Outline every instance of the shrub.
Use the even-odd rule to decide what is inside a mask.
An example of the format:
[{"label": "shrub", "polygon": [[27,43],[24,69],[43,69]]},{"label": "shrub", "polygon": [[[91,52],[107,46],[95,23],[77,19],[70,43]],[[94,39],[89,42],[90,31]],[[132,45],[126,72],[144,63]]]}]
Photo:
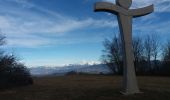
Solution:
[{"label": "shrub", "polygon": [[33,84],[33,80],[32,79],[29,71],[23,64],[19,63],[15,56],[13,55],[3,55],[5,56],[1,56],[0,59],[0,88],[6,88],[18,86],[28,85]]}]

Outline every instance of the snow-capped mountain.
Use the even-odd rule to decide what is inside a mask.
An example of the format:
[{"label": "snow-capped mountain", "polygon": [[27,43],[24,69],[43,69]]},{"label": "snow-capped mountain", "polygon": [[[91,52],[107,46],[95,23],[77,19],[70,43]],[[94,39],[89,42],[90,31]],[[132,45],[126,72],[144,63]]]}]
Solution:
[{"label": "snow-capped mountain", "polygon": [[101,74],[99,73],[107,74],[111,73],[111,70],[104,64],[97,64],[91,65],[85,64],[83,65],[70,65],[62,67],[47,67],[43,66],[31,68],[30,69],[31,74],[36,76],[45,75],[64,75],[69,72],[72,71],[80,73],[81,71],[81,73],[96,74]]}]

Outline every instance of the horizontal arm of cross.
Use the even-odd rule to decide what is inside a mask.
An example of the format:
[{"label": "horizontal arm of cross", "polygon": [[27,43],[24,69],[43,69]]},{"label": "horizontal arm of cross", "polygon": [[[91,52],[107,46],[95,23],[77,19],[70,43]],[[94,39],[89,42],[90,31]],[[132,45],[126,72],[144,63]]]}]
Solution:
[{"label": "horizontal arm of cross", "polygon": [[94,11],[103,11],[112,13],[118,15],[116,14],[121,13],[125,15],[128,15],[128,11],[125,9],[121,7],[111,3],[107,2],[97,2],[95,5]]},{"label": "horizontal arm of cross", "polygon": [[133,16],[134,17],[138,17],[146,15],[152,13],[154,10],[154,6],[152,5],[142,8],[136,9],[133,9],[129,10],[129,14]]}]

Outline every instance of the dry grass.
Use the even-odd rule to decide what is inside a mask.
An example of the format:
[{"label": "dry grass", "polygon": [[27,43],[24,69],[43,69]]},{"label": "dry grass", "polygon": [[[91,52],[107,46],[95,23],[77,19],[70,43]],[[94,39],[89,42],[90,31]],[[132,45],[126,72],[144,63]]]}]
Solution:
[{"label": "dry grass", "polygon": [[170,100],[170,78],[168,77],[138,77],[139,83],[141,89],[144,93],[135,95],[125,96],[119,93],[121,85],[121,80],[123,79],[119,76],[88,76],[82,75],[80,76],[72,76],[54,77],[50,77],[34,78],[34,85],[25,87],[14,88],[12,89],[0,91],[0,100],[144,100]]}]

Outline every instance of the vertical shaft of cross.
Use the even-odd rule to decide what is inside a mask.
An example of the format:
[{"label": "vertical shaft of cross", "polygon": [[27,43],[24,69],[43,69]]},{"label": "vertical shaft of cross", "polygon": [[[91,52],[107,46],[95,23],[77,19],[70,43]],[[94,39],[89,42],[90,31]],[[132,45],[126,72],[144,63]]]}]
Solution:
[{"label": "vertical shaft of cross", "polygon": [[136,79],[134,64],[134,59],[132,45],[132,16],[127,16],[122,14],[118,14],[118,19],[120,30],[121,37],[122,41],[123,52],[124,58],[123,56],[124,64],[124,69],[123,76],[124,74],[123,85],[123,90],[124,88],[123,92],[122,90],[123,94],[128,94],[126,95],[130,94],[139,93],[139,91]]},{"label": "vertical shaft of cross", "polygon": [[134,58],[132,46],[132,19],[133,17],[137,17],[146,15],[154,11],[153,5],[148,6],[143,8],[135,9],[129,9],[132,3],[132,0],[116,0],[116,5],[111,3],[105,2],[99,2],[95,4],[95,11],[102,11],[111,13],[116,15],[118,19],[120,31],[122,42],[123,58],[124,63],[123,74],[124,72],[123,81],[123,89],[122,93],[127,95],[132,94],[138,93],[140,92],[137,84],[137,81],[135,73],[134,62]]}]

